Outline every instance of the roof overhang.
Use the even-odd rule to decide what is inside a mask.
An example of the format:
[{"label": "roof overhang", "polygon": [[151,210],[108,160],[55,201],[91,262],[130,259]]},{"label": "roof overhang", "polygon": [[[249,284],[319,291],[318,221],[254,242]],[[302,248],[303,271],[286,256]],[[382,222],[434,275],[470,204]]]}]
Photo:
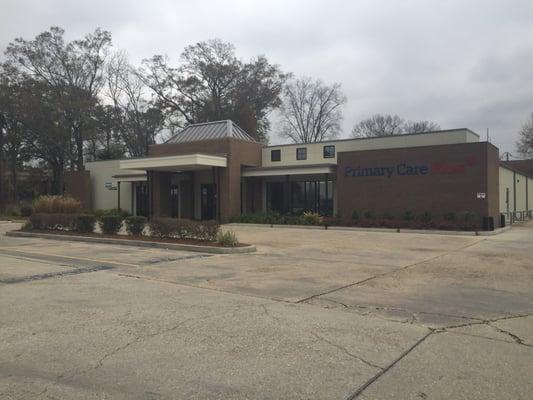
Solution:
[{"label": "roof overhang", "polygon": [[124,182],[139,182],[146,181],[147,177],[146,172],[142,171],[141,173],[125,174],[121,174],[113,175],[112,178],[113,178],[117,181]]},{"label": "roof overhang", "polygon": [[150,157],[135,159],[121,160],[119,166],[121,170],[144,170],[177,172],[186,171],[208,169],[212,167],[227,167],[227,156],[213,155],[197,153],[191,154],[171,156],[154,157]]},{"label": "roof overhang", "polygon": [[246,177],[259,177],[274,176],[297,175],[331,174],[336,174],[336,166],[331,164],[326,164],[324,165],[291,166],[256,168],[249,168],[245,169],[241,172],[241,176]]}]

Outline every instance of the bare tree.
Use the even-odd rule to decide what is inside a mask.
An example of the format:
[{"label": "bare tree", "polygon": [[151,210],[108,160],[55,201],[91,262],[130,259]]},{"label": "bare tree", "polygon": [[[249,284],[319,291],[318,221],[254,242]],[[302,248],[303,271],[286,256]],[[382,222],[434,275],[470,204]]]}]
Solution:
[{"label": "bare tree", "polygon": [[377,137],[397,135],[411,133],[419,133],[440,130],[440,125],[434,122],[422,120],[420,121],[407,121],[397,115],[383,114],[376,114],[371,117],[361,121],[352,128],[352,137]]},{"label": "bare tree", "polygon": [[[156,137],[162,129],[164,120],[162,111],[148,100],[147,87],[136,69],[128,63],[124,54],[120,53],[111,59],[107,67],[108,94],[113,103],[116,128],[119,139],[123,143],[129,155],[134,156],[143,156],[148,154],[148,147],[155,142]],[[111,132],[104,130],[103,132],[106,143],[113,136]]]},{"label": "bare tree", "polygon": [[403,132],[403,127],[405,123],[405,120],[397,115],[388,115],[376,114],[369,118],[361,121],[356,125],[354,127],[352,131],[352,137],[371,137],[390,136],[404,133]]},{"label": "bare tree", "polygon": [[342,120],[342,107],[346,102],[346,98],[340,90],[340,84],[336,83],[329,86],[318,80],[305,77],[289,82],[284,88],[282,104],[280,110],[281,117],[280,126],[280,135],[289,139],[296,143],[307,143],[316,142],[337,137],[341,129],[340,124]]},{"label": "bare tree", "polygon": [[420,121],[409,121],[405,123],[403,127],[404,133],[419,133],[435,131],[440,130],[440,124],[430,121],[422,120]]},{"label": "bare tree", "polygon": [[519,133],[519,139],[517,143],[517,148],[519,153],[525,157],[533,157],[533,112],[530,118],[526,123],[524,123]]}]

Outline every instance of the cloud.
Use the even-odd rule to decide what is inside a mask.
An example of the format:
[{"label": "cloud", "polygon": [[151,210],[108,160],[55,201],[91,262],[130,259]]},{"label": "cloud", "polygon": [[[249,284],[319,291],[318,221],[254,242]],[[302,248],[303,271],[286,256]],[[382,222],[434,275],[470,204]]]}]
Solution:
[{"label": "cloud", "polygon": [[448,0],[444,1],[406,0],[399,2],[380,0],[280,1],[226,1],[206,0],[194,2],[188,1],[154,0],[148,2],[132,1],[4,0],[0,24],[0,48],[16,37],[30,38],[52,25],[64,26],[69,38],[79,37],[99,26],[112,31],[115,46],[126,50],[135,64],[154,54],[166,53],[176,61],[184,46],[209,38],[218,37],[234,43],[240,57],[246,59],[258,54],[264,54],[287,71],[322,79],[326,82],[340,82],[348,100],[344,112],[344,135],[348,136],[352,125],[359,120],[375,113],[395,113],[409,119],[435,120],[444,128],[468,127],[484,135],[486,127],[490,128],[492,141],[504,151],[513,151],[519,128],[533,110],[533,5],[530,0],[515,0],[511,3],[503,0]]}]

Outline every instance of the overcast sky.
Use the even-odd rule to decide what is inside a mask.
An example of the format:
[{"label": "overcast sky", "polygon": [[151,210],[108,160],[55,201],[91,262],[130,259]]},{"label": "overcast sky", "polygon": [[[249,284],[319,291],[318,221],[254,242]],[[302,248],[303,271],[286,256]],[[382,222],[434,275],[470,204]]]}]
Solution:
[{"label": "overcast sky", "polygon": [[216,37],[233,43],[241,59],[263,54],[286,71],[322,79],[325,83],[340,82],[348,100],[344,110],[344,138],[356,122],[375,113],[392,113],[412,120],[425,119],[438,122],[443,129],[469,127],[484,138],[488,127],[492,142],[503,151],[514,152],[519,129],[533,111],[533,0],[414,0],[278,1],[152,0],[148,1],[92,0],[0,0],[0,46],[3,50],[14,37],[30,38],[54,25],[64,27],[69,40],[80,37],[99,26],[112,32],[114,45],[127,51],[133,64],[156,54],[167,54],[175,61],[186,45]]}]

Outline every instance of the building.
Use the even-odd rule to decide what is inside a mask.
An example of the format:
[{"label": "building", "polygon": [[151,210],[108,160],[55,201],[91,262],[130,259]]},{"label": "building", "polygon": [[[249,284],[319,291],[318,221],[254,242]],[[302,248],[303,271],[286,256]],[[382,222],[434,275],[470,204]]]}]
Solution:
[{"label": "building", "polygon": [[91,190],[90,202],[93,208],[121,208],[138,215],[202,219],[217,219],[225,222],[242,213],[266,212],[295,213],[313,211],[326,215],[337,215],[347,223],[355,209],[359,212],[371,211],[377,215],[385,213],[398,216],[408,211],[418,214],[427,211],[435,215],[470,212],[482,223],[491,220],[499,227],[501,213],[508,215],[527,214],[533,207],[533,177],[531,173],[500,162],[497,148],[490,143],[482,142],[477,134],[467,129],[459,129],[384,137],[336,140],[316,143],[267,146],[259,143],[231,121],[218,121],[188,126],[164,143],[150,146],[148,156],[143,158],[92,162],[86,164]]}]

